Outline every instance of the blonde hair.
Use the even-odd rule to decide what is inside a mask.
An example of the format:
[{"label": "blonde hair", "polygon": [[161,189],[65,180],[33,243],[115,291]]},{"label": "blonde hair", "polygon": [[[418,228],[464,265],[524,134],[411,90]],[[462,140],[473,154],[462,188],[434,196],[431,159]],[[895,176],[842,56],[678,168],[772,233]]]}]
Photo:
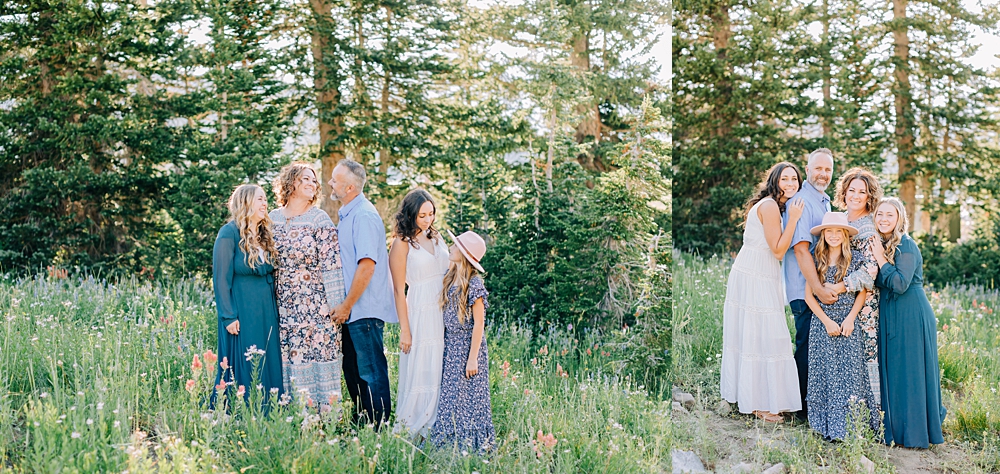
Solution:
[{"label": "blonde hair", "polygon": [[235,222],[239,231],[241,239],[239,247],[246,255],[246,263],[251,269],[260,264],[276,261],[277,253],[271,229],[272,222],[267,214],[257,223],[256,228],[251,227],[251,217],[254,213],[253,204],[257,191],[264,192],[262,188],[255,184],[245,184],[237,187],[233,192],[228,202],[228,206],[231,216],[231,220]]},{"label": "blonde hair", "polygon": [[[278,206],[285,206],[296,188],[300,183],[301,176],[307,171],[312,172],[317,179],[317,185],[319,185],[319,176],[310,164],[303,162],[294,162],[281,169],[273,187],[277,200]],[[313,205],[318,199],[321,194],[317,188],[317,191],[308,203]]]},{"label": "blonde hair", "polygon": [[908,221],[905,206],[901,200],[895,197],[889,197],[883,199],[876,208],[875,210],[883,204],[890,204],[895,208],[898,214],[897,224],[893,230],[892,235],[886,240],[879,231],[879,236],[882,240],[885,247],[885,256],[888,262],[894,265],[894,261],[895,253],[901,241],[903,235],[905,235],[908,228]]},{"label": "blonde hair", "polygon": [[469,314],[469,308],[467,303],[470,283],[473,277],[477,276],[479,273],[468,261],[464,256],[459,262],[452,262],[450,267],[443,280],[443,288],[440,300],[441,307],[445,308],[450,290],[452,286],[456,286],[457,312],[459,324],[465,324]]},{"label": "blonde hair", "polygon": [[840,282],[846,277],[852,258],[850,243],[850,236],[846,229],[839,228],[834,229],[827,229],[823,231],[817,244],[814,251],[816,260],[817,270],[819,274],[821,282],[825,280],[826,273],[830,266],[830,250],[834,247],[830,247],[827,243],[824,235],[827,230],[836,230],[842,232],[843,239],[840,245],[841,258],[837,261],[837,271],[835,275],[835,282]]}]

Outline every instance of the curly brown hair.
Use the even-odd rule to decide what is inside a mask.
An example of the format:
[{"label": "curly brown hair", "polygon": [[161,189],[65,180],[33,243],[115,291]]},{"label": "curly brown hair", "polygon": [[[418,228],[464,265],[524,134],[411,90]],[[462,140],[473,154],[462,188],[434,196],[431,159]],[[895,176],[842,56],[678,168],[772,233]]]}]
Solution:
[{"label": "curly brown hair", "polygon": [[[318,175],[309,163],[299,161],[287,165],[281,169],[278,176],[275,181],[273,186],[278,206],[285,206],[298,184],[303,174],[307,171],[312,172],[317,179],[318,186]],[[317,188],[317,191],[309,202],[309,204],[315,204],[321,194]]]},{"label": "curly brown hair", "polygon": [[883,191],[875,174],[868,170],[860,167],[855,167],[846,171],[837,182],[835,198],[833,204],[842,209],[846,209],[846,193],[851,182],[855,180],[861,180],[866,183],[868,193],[868,197],[864,207],[867,214],[874,214],[883,196]]}]

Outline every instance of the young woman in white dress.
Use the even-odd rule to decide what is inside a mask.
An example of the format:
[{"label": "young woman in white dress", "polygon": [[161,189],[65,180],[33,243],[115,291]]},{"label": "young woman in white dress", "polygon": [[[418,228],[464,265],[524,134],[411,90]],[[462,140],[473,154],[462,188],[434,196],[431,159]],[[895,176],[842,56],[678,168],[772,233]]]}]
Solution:
[{"label": "young woman in white dress", "polygon": [[406,195],[395,218],[394,237],[389,254],[389,264],[400,327],[400,349],[397,403],[395,432],[406,432],[412,437],[427,437],[436,418],[443,366],[444,328],[442,309],[438,300],[442,291],[443,280],[449,264],[449,250],[440,234],[433,226],[436,215],[436,207],[429,192],[415,188]]},{"label": "young woman in white dress", "polygon": [[788,201],[800,190],[802,174],[794,164],[782,162],[772,167],[747,205],[743,245],[733,264],[729,277],[724,307],[723,344],[720,387],[722,397],[730,403],[737,403],[739,412],[751,413],[768,422],[782,422],[782,412],[801,410],[798,378],[785,311],[785,297],[780,261],[787,251],[804,206],[803,199],[796,199],[788,205],[788,220],[782,232],[782,214]]}]

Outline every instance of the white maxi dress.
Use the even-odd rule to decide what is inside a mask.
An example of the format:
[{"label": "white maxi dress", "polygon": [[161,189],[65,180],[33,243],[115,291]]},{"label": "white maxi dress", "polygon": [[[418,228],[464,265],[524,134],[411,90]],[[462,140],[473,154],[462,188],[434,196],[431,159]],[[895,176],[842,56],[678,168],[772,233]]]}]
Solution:
[{"label": "white maxi dress", "polygon": [[440,236],[435,243],[434,254],[423,248],[408,247],[405,281],[408,287],[406,299],[412,344],[409,353],[400,353],[396,417],[397,423],[393,432],[408,432],[410,437],[422,436],[427,438],[436,418],[443,366],[444,334],[443,312],[439,302],[443,285],[443,279],[449,265],[449,250]]},{"label": "white maxi dress", "polygon": [[720,384],[722,398],[737,405],[740,413],[751,413],[758,410],[775,413],[801,410],[798,376],[793,354],[793,348],[785,311],[785,297],[781,263],[772,253],[765,238],[763,225],[757,213],[759,206],[771,198],[766,198],[752,207],[747,218],[742,247],[734,262],[729,276],[724,306],[723,325],[723,345]]}]

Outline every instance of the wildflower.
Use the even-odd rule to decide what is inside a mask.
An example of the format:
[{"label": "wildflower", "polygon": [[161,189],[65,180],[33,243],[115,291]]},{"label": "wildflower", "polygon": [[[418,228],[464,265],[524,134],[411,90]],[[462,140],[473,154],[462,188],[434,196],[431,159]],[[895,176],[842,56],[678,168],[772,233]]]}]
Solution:
[{"label": "wildflower", "polygon": [[211,349],[204,351],[203,356],[204,360],[207,365],[214,365],[217,360],[218,360],[217,355],[213,353]]},{"label": "wildflower", "polygon": [[242,397],[244,396],[246,390],[244,385],[239,385],[237,391],[237,396]]},{"label": "wildflower", "polygon": [[531,390],[527,389],[524,390],[524,395],[527,396],[531,395]]},{"label": "wildflower", "polygon": [[505,379],[508,376],[509,372],[510,365],[508,361],[504,361],[502,365],[502,375]]},{"label": "wildflower", "polygon": [[96,408],[98,411],[103,410],[104,404],[103,402],[98,402]]},{"label": "wildflower", "polygon": [[42,392],[39,396],[41,398],[46,398],[50,395],[46,392]]},{"label": "wildflower", "polygon": [[81,433],[75,431],[71,433],[71,438],[76,439],[81,437],[82,436]]},{"label": "wildflower", "polygon": [[329,404],[332,406],[337,404],[339,400],[339,398],[338,394],[331,394],[329,398]]},{"label": "wildflower", "polygon": [[198,374],[203,367],[203,365],[198,355],[196,354],[195,354],[192,361],[191,365],[191,369],[193,373]]},{"label": "wildflower", "polygon": [[530,362],[531,362],[532,365],[537,365],[537,360],[536,358],[532,358]]},{"label": "wildflower", "polygon": [[538,353],[541,355],[546,355],[548,354],[548,350],[547,345],[546,345],[539,349]]},{"label": "wildflower", "polygon": [[279,390],[277,387],[273,387],[270,389],[270,393],[273,395],[277,394]]},{"label": "wildflower", "polygon": [[196,384],[195,380],[192,379],[188,379],[185,385],[185,389],[190,393],[193,393]]},{"label": "wildflower", "polygon": [[225,371],[229,369],[228,358],[224,356],[221,361],[220,364],[221,369]]},{"label": "wildflower", "polygon": [[590,348],[587,348],[586,353],[588,356],[592,355],[592,352]]},{"label": "wildflower", "polygon": [[120,428],[120,421],[116,420],[114,423],[114,428]]},{"label": "wildflower", "polygon": [[88,425],[92,425],[93,424],[93,420],[89,418],[86,420],[86,424]]},{"label": "wildflower", "polygon": [[227,385],[225,381],[219,381],[221,382],[217,385],[215,387],[216,390],[221,393],[225,391],[227,386]]},{"label": "wildflower", "polygon": [[293,420],[293,416],[289,416],[284,420],[288,423],[291,423]]}]

